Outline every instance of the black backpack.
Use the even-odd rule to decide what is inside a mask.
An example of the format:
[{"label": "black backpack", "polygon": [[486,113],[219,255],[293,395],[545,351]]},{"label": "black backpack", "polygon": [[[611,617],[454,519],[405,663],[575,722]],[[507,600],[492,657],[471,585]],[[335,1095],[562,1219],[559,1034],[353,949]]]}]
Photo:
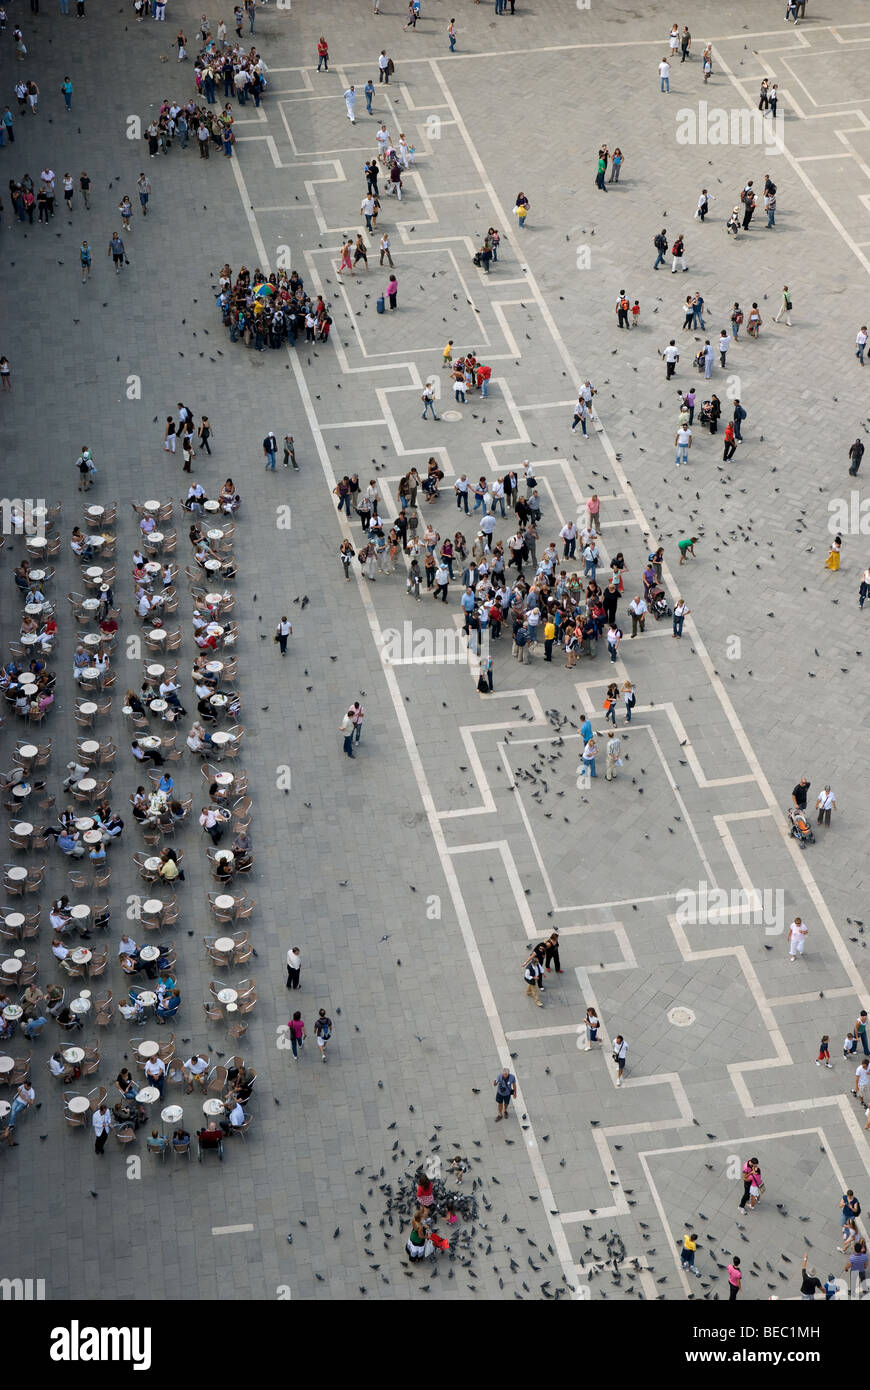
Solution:
[{"label": "black backpack", "polygon": [[655,236],[654,241],[654,245],[657,250],[664,251],[667,247],[667,241],[663,234],[660,233]]}]

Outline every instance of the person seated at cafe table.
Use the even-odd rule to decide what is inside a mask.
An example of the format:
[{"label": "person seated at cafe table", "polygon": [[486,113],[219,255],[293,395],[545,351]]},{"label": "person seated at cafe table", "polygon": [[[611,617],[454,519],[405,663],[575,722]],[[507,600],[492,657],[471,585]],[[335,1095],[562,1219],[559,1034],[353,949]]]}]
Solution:
[{"label": "person seated at cafe table", "polygon": [[245,1122],[245,1113],[241,1103],[238,1099],[229,1098],[231,1099],[224,1103],[230,1107],[225,1118],[221,1118],[219,1121],[220,1126],[224,1134],[228,1134],[231,1129],[243,1126]]},{"label": "person seated at cafe table", "polygon": [[65,947],[57,936],[52,940],[51,949],[52,953],[59,961],[64,962],[70,954],[69,948]]},{"label": "person seated at cafe table", "polygon": [[252,867],[254,862],[253,855],[248,850],[242,850],[235,854],[233,868],[237,871],[243,871]]},{"label": "person seated at cafe table", "polygon": [[64,990],[59,986],[55,984],[51,984],[47,988],[42,998],[42,1003],[49,1014],[54,1017],[57,1017],[61,1010],[63,1004],[64,994]]},{"label": "person seated at cafe table", "polygon": [[168,1141],[165,1135],[161,1134],[157,1130],[153,1130],[147,1141],[147,1147],[149,1151],[164,1153],[168,1146]]},{"label": "person seated at cafe table", "polygon": [[49,922],[56,935],[64,932],[70,928],[73,920],[70,914],[69,898],[64,894],[62,897],[52,902],[49,912]]},{"label": "person seated at cafe table", "polygon": [[56,837],[56,845],[60,852],[68,857],[81,858],[85,853],[85,846],[81,843],[79,833],[64,826]]},{"label": "person seated at cafe table", "polygon": [[127,955],[134,958],[138,957],[139,946],[131,936],[125,931],[119,941],[117,950],[118,956]]},{"label": "person seated at cafe table", "polygon": [[104,864],[107,859],[107,854],[104,843],[100,843],[91,847],[88,852],[89,861],[93,864]]},{"label": "person seated at cafe table", "polygon": [[175,1017],[178,1012],[181,1000],[177,988],[170,991],[164,996],[164,1000],[155,1007],[155,1017],[157,1022],[163,1024]]},{"label": "person seated at cafe table", "polygon": [[222,1141],[223,1134],[221,1129],[214,1120],[210,1120],[208,1126],[197,1132],[197,1138],[202,1148],[218,1148]]},{"label": "person seated at cafe table", "polygon": [[[209,752],[208,746],[211,741],[211,736],[203,727],[199,722],[193,724],[186,740],[189,750],[198,754],[205,754]],[[198,707],[204,718],[214,719],[213,711],[207,700],[203,700]]]},{"label": "person seated at cafe table", "polygon": [[146,1122],[147,1117],[145,1111],[130,1101],[120,1100],[113,1105],[112,1114],[119,1124],[132,1124],[135,1130]]},{"label": "person seated at cafe table", "polygon": [[80,1068],[76,1065],[65,1062],[60,1050],[53,1052],[48,1064],[52,1076],[62,1078],[66,1083],[80,1075]]},{"label": "person seated at cafe table", "polygon": [[22,1030],[23,1036],[30,1040],[39,1037],[47,1023],[46,1017],[41,1014],[36,1010],[35,1014],[23,1024]]},{"label": "person seated at cafe table", "polygon": [[74,1028],[80,1030],[84,1028],[83,1019],[77,1014],[73,1013],[68,1006],[64,1005],[55,1016],[57,1021],[60,1026],[67,1029]]},{"label": "person seated at cafe table", "polygon": [[[46,997],[40,989],[34,984],[29,984],[20,996],[20,1003],[23,1009],[23,1021],[28,1021],[39,1013],[39,1006],[46,1002]],[[59,994],[62,998],[62,990]]]},{"label": "person seated at cafe table", "polygon": [[174,781],[168,770],[162,774],[158,784],[157,790],[163,793],[164,797],[168,797],[174,786]]},{"label": "person seated at cafe table", "polygon": [[162,1098],[164,1092],[166,1072],[166,1065],[158,1054],[147,1060],[142,1069],[147,1080],[146,1084],[156,1086]]},{"label": "person seated at cafe table", "polygon": [[79,527],[75,526],[72,531],[70,545],[73,552],[80,560],[89,560],[93,558],[93,549],[88,543],[87,539]]},{"label": "person seated at cafe table", "polygon": [[0,1041],[4,1041],[10,1039],[13,1035],[15,1028],[14,1021],[4,1019],[0,1012]]},{"label": "person seated at cafe table", "polygon": [[177,880],[185,881],[185,872],[179,868],[174,850],[170,847],[164,847],[160,852],[160,866],[158,873],[163,880],[170,883]]},{"label": "person seated at cafe table", "polygon": [[172,1139],[172,1148],[177,1152],[183,1152],[189,1149],[191,1141],[189,1132],[181,1128],[179,1128],[174,1131]]},{"label": "person seated at cafe table", "polygon": [[187,1087],[187,1094],[192,1093],[194,1083],[198,1085],[202,1092],[206,1092],[207,1079],[209,1064],[207,1058],[200,1054],[193,1054],[183,1065],[183,1074]]},{"label": "person seated at cafe table", "polygon": [[122,1067],[116,1078],[115,1084],[122,1097],[135,1100],[138,1093],[138,1087],[128,1067]]},{"label": "person seated at cafe table", "polygon": [[139,762],[143,762],[149,760],[156,766],[163,766],[164,762],[163,756],[158,749],[146,748],[142,748],[137,740],[131,741],[131,751],[135,759]]},{"label": "person seated at cafe table", "polygon": [[138,993],[131,989],[127,1002],[119,1004],[119,1010],[127,1022],[134,1021],[138,1023],[143,1022],[145,1018],[145,1010],[138,998]]},{"label": "person seated at cafe table", "polygon": [[223,883],[229,885],[232,880],[234,872],[234,863],[223,856],[215,861],[215,874],[218,880]]}]

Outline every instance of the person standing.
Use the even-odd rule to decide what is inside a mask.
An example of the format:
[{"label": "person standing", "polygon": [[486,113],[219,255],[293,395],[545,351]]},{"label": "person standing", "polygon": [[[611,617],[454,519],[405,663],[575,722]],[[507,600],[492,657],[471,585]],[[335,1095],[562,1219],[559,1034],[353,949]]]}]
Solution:
[{"label": "person standing", "polygon": [[355,102],[356,98],[355,87],[352,83],[345,91],[343,95],[345,100],[347,117],[352,124],[355,124]]},{"label": "person standing", "polygon": [[390,278],[385,293],[389,301],[389,306],[391,311],[395,311],[397,307],[397,301],[398,281],[394,274]]},{"label": "person standing", "polygon": [[621,741],[615,730],[610,735],[606,748],[606,764],[605,779],[609,781],[614,780],[616,767],[620,764]]},{"label": "person standing", "polygon": [[364,709],[359,701],[355,701],[350,708],[355,731],[354,738],[355,743],[359,744],[361,737],[361,731],[365,714]]},{"label": "person standing", "polygon": [[720,332],[718,344],[718,349],[720,356],[720,364],[722,369],[726,370],[726,356],[731,344],[731,338],[726,329],[724,327]]},{"label": "person standing", "polygon": [[449,22],[447,32],[449,43],[449,51],[452,53],[455,49],[457,35],[455,18],[451,18]]},{"label": "person standing", "polygon": [[679,352],[673,339],[672,339],[664,350],[660,353],[666,365],[666,380],[670,380],[674,376],[677,364],[679,360]]},{"label": "person standing", "polygon": [[287,650],[287,641],[289,636],[293,634],[293,628],[284,614],[281,618],[276,630],[275,639],[279,646],[281,657],[286,656]]},{"label": "person standing", "polygon": [[675,463],[675,467],[688,466],[688,452],[692,445],[692,431],[690,427],[684,426],[677,430],[674,441],[676,448]]},{"label": "person standing", "polygon": [[849,472],[851,476],[856,476],[860,467],[865,447],[859,437],[850,448],[848,456],[850,460]]},{"label": "person standing", "polygon": [[613,1045],[613,1059],[617,1067],[617,1078],[616,1083],[617,1087],[621,1087],[627,1057],[628,1045],[622,1035],[617,1035],[614,1040]]},{"label": "person standing", "polygon": [[855,1083],[852,1089],[852,1093],[866,1108],[870,1102],[870,1060],[866,1056],[860,1063],[855,1074]]},{"label": "person standing", "polygon": [[688,268],[685,262],[684,249],[684,238],[681,233],[677,237],[672,247],[672,274],[677,272],[678,263],[683,272],[687,272]]},{"label": "person standing", "polygon": [[687,25],[684,25],[683,29],[680,35],[680,46],[682,55],[681,62],[685,62],[690,57],[691,39],[691,35]]},{"label": "person standing", "polygon": [[729,1301],[735,1301],[739,1294],[742,1282],[742,1274],[740,1268],[740,1258],[734,1254],[731,1263],[727,1266],[727,1271],[729,1286]]},{"label": "person standing", "polygon": [[385,232],[381,236],[379,245],[380,249],[380,265],[382,266],[384,261],[384,257],[386,257],[392,269],[394,265],[391,254],[391,244],[389,234]]},{"label": "person standing", "polygon": [[427,417],[427,411],[431,409],[433,419],[437,421],[439,418],[436,413],[434,407],[434,389],[431,383],[427,382],[421,395],[421,399],[423,403],[424,407],[421,418],[425,420]]},{"label": "person standing", "polygon": [[95,1135],[95,1142],[94,1149],[96,1154],[103,1155],[106,1142],[113,1123],[111,1114],[106,1104],[102,1103],[94,1113],[92,1119],[92,1123]]},{"label": "person standing", "polygon": [[517,1085],[516,1078],[510,1071],[506,1066],[492,1083],[496,1090],[497,1112],[496,1122],[508,1117],[510,1101],[517,1096]]},{"label": "person standing", "polygon": [[808,929],[802,922],[801,917],[795,917],[788,930],[789,934],[788,941],[790,962],[794,963],[798,955],[803,956],[804,952],[805,941],[808,934]]},{"label": "person standing", "polygon": [[304,1041],[307,1035],[300,1011],[296,1011],[288,1023],[288,1028],[294,1060],[298,1061],[299,1055],[303,1049]]},{"label": "person standing", "polygon": [[295,454],[294,437],[289,434],[285,434],[283,441],[283,465],[285,468],[292,465],[294,471],[299,471]]},{"label": "person standing", "polygon": [[793,803],[796,809],[802,812],[806,812],[808,795],[811,784],[805,776],[802,776],[793,789],[792,794]]},{"label": "person standing", "polygon": [[326,1051],[327,1045],[332,1035],[332,1021],[326,1014],[325,1009],[321,1008],[314,1026],[316,1042],[320,1050],[322,1063],[327,1061]]},{"label": "person standing", "polygon": [[353,745],[354,726],[353,719],[353,710],[348,710],[339,727],[339,731],[344,735],[343,750],[349,758],[354,758]]},{"label": "person standing", "polygon": [[586,1037],[586,1042],[584,1051],[588,1051],[592,1050],[593,1045],[598,1043],[598,1034],[601,1024],[594,1005],[589,1004],[586,1009],[585,1019]]},{"label": "person standing", "polygon": [[524,977],[526,981],[526,996],[532,998],[537,1007],[543,1007],[539,994],[539,984],[542,973],[541,966],[537,956],[534,952],[526,961],[524,967]]},{"label": "person standing", "polygon": [[856,1220],[861,1213],[861,1206],[860,1201],[856,1198],[852,1189],[848,1189],[846,1193],[841,1197],[840,1207],[841,1211],[841,1227],[845,1227],[847,1222],[851,1220]]},{"label": "person standing", "polygon": [[831,811],[836,808],[836,800],[829,785],[826,785],[820,793],[816,804],[818,813],[817,820],[817,824],[823,824],[829,827],[831,822]]},{"label": "person standing", "polygon": [[736,442],[734,432],[734,427],[732,422],[728,422],[725,429],[724,440],[723,461],[729,461],[734,455],[736,451]]},{"label": "person standing", "polygon": [[559,937],[558,930],[554,929],[549,938],[544,942],[545,952],[545,962],[544,962],[546,973],[551,973],[551,961],[555,968],[555,973],[559,974],[563,973],[560,963],[559,946]]},{"label": "person standing", "polygon": [[151,192],[151,183],[144,172],[141,172],[137,181],[137,189],[143,216],[147,216],[148,208],[148,204]]},{"label": "person standing", "polygon": [[742,423],[747,417],[747,413],[745,409],[742,405],[739,398],[735,398],[732,422],[734,431],[734,439],[738,442],[742,442],[742,436],[741,429]]},{"label": "person standing", "polygon": [[669,84],[670,66],[667,57],[663,57],[658,66],[660,81],[660,89],[662,93],[669,92]]},{"label": "person standing", "polygon": [[760,1166],[757,1157],[752,1156],[745,1162],[742,1169],[743,1193],[738,1209],[739,1212],[744,1212],[749,1204],[752,1187],[757,1186],[756,1177],[760,1178]]},{"label": "person standing", "polygon": [[681,1256],[681,1269],[692,1273],[700,1278],[700,1271],[696,1269],[694,1263],[698,1236],[687,1231],[683,1237]]},{"label": "person standing", "polygon": [[684,621],[691,611],[682,598],[679,597],[673,611],[673,635],[674,639],[680,639],[682,635]]},{"label": "person standing", "polygon": [[287,975],[286,988],[296,990],[300,989],[301,959],[301,948],[294,946],[287,951]]},{"label": "person standing", "polygon": [[321,35],[317,45],[318,59],[318,63],[317,72],[323,70],[328,72],[328,60],[329,54],[327,41],[323,35]]},{"label": "person standing", "polygon": [[792,326],[790,315],[792,307],[792,301],[789,292],[788,285],[783,285],[782,290],[782,299],[780,307],[777,313],[774,317],[773,321],[778,323],[784,314],[787,326]]},{"label": "person standing", "polygon": [[868,333],[867,326],[861,326],[855,340],[856,348],[855,354],[858,360],[860,365],[864,366],[864,355],[868,339]]},{"label": "person standing", "polygon": [[265,469],[274,471],[276,469],[277,453],[277,439],[273,431],[270,431],[264,439],[262,444],[264,455],[266,460]]},{"label": "person standing", "polygon": [[763,206],[768,218],[765,230],[775,226],[776,196],[775,191],[766,191],[764,195]]},{"label": "person standing", "polygon": [[64,97],[66,111],[71,110],[71,104],[74,87],[68,74],[64,79],[61,85],[61,91]]},{"label": "person standing", "polygon": [[386,50],[382,49],[378,59],[379,75],[379,82],[384,82],[389,85],[389,66],[391,60],[387,57]]},{"label": "person standing", "polygon": [[870,1057],[870,1045],[868,1045],[868,1016],[867,1011],[862,1009],[854,1026],[854,1030],[855,1038],[861,1043],[865,1058]]}]

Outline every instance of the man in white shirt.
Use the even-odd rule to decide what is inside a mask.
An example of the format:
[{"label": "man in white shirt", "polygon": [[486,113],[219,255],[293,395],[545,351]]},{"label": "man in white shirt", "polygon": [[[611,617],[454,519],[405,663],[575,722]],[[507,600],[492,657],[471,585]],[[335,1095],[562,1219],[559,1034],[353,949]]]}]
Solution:
[{"label": "man in white shirt", "polygon": [[355,88],[352,83],[347,90],[343,93],[346,106],[347,117],[352,124],[356,123],[354,111],[355,107]]},{"label": "man in white shirt", "polygon": [[860,365],[864,366],[864,354],[868,340],[868,332],[866,326],[862,326],[859,331],[856,337],[856,352],[855,354],[859,361]]},{"label": "man in white shirt", "polygon": [[613,1044],[613,1056],[617,1066],[617,1078],[616,1085],[621,1087],[628,1049],[628,1044],[621,1035],[617,1035],[614,1039]]},{"label": "man in white shirt", "polygon": [[289,989],[299,989],[300,985],[301,959],[301,952],[299,947],[291,947],[287,953],[287,978],[286,987]]},{"label": "man in white shirt", "polygon": [[469,483],[467,475],[463,474],[454,484],[457,508],[463,507],[467,516],[469,510],[468,505],[468,501]]},{"label": "man in white shirt", "polygon": [[194,1081],[204,1093],[206,1089],[206,1080],[209,1067],[208,1060],[200,1054],[195,1054],[183,1064],[183,1076],[187,1083],[187,1094],[192,1093]]},{"label": "man in white shirt", "polygon": [[569,521],[560,531],[560,537],[563,541],[563,558],[574,558],[576,551],[576,542],[578,534],[576,525],[573,521]]},{"label": "man in white shirt", "polygon": [[670,380],[674,376],[676,365],[679,360],[679,352],[673,338],[661,353],[666,365],[666,380]]},{"label": "man in white shirt", "polygon": [[675,466],[687,465],[688,461],[688,451],[692,444],[692,432],[690,427],[686,426],[679,429],[675,437],[676,452],[675,459]]},{"label": "man in white shirt", "polygon": [[632,618],[632,627],[631,638],[635,637],[639,628],[642,634],[645,627],[645,619],[648,609],[646,601],[638,595],[635,595],[632,601],[628,606],[628,610]]},{"label": "man in white shirt", "polygon": [[496,524],[496,519],[492,513],[487,513],[481,520],[480,524],[481,530],[485,538],[485,545],[487,549],[491,549],[491,542]]},{"label": "man in white shirt", "polygon": [[135,957],[139,950],[137,943],[125,933],[120,940],[118,947],[118,956],[127,955],[131,957]]},{"label": "man in white shirt", "polygon": [[613,780],[615,776],[615,769],[618,763],[621,751],[621,741],[616,732],[613,732],[610,737],[606,746],[606,763],[605,780]]},{"label": "man in white shirt", "polygon": [[669,83],[670,65],[667,58],[663,58],[658,66],[660,77],[660,88],[662,93],[669,92]]},{"label": "man in white shirt", "polygon": [[389,85],[389,76],[388,67],[390,61],[386,54],[386,50],[382,50],[379,56],[378,62],[379,68],[379,82],[385,82]]},{"label": "man in white shirt", "polygon": [[59,939],[55,938],[52,943],[51,950],[56,959],[64,962],[71,952],[61,943]]},{"label": "man in white shirt", "polygon": [[731,344],[731,337],[724,328],[720,333],[718,348],[720,356],[720,363],[723,370],[726,368],[726,356]]},{"label": "man in white shirt", "polygon": [[225,1134],[232,1128],[239,1128],[244,1125],[245,1119],[245,1112],[239,1100],[236,1098],[228,1113],[226,1120],[221,1120],[220,1123]]},{"label": "man in white shirt", "polygon": [[791,964],[795,962],[797,955],[803,955],[806,937],[809,929],[802,923],[801,917],[796,917],[789,927],[789,956]]},{"label": "man in white shirt", "polygon": [[161,1097],[163,1096],[166,1070],[165,1064],[158,1055],[151,1058],[146,1062],[143,1069],[149,1083],[157,1087]]},{"label": "man in white shirt", "polygon": [[92,1123],[95,1134],[95,1153],[102,1156],[107,1138],[113,1125],[112,1116],[106,1104],[102,1103],[94,1113],[92,1119]]}]

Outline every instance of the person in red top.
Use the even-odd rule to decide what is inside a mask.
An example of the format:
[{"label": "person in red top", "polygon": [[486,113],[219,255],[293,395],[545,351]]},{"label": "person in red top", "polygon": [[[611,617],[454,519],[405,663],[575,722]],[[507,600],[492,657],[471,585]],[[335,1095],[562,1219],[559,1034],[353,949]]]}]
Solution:
[{"label": "person in red top", "polygon": [[492,372],[491,366],[481,364],[477,369],[477,385],[482,397],[488,396],[488,385]]},{"label": "person in red top", "polygon": [[736,450],[736,443],[733,422],[729,421],[725,428],[724,439],[723,461],[728,461],[733,457]]},{"label": "person in red top", "polygon": [[318,55],[318,72],[322,68],[328,72],[328,45],[324,36],[321,36],[317,45]]}]

